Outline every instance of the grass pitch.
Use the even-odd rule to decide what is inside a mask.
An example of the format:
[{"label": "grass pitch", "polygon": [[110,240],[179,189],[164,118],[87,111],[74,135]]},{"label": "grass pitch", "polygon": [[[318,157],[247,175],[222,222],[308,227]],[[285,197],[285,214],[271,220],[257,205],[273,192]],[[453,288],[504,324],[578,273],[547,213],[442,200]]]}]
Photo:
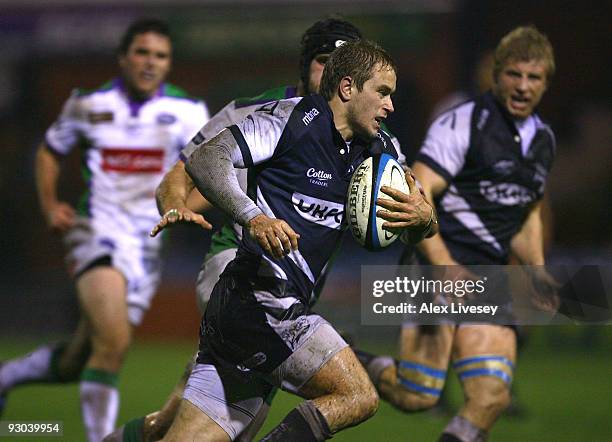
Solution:
[{"label": "grass pitch", "polygon": [[[490,441],[608,442],[612,440],[612,424],[610,419],[612,390],[612,327],[602,327],[595,330],[596,344],[586,327],[556,329],[552,335],[550,328],[536,328],[526,349],[521,353],[515,378],[518,397],[526,415],[519,417],[502,417],[491,434]],[[120,380],[121,398],[120,423],[157,409],[163,402],[181,373],[196,343],[187,342],[169,343],[137,342],[130,353]],[[62,421],[64,425],[64,438],[51,438],[47,440],[84,441],[85,437],[80,418],[77,384],[64,386],[48,385],[23,386],[11,392],[2,420],[21,420]],[[435,441],[449,418],[425,413],[405,415],[382,402],[379,412],[365,423],[335,435],[334,441]],[[292,396],[281,392],[276,397],[270,414],[261,434],[276,425],[299,400]],[[5,359],[24,353],[37,345],[30,340],[4,339],[0,339],[0,359]],[[449,378],[451,405],[456,408],[461,404],[461,394],[455,377],[452,373]],[[378,351],[394,351],[393,345],[374,343],[363,347]],[[31,440],[45,440],[42,436]]]}]

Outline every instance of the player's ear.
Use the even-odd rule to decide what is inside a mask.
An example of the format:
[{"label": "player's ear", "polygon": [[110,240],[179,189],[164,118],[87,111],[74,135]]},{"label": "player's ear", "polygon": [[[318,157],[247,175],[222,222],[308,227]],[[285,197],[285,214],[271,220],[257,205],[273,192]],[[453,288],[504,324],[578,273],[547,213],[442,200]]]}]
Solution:
[{"label": "player's ear", "polygon": [[340,98],[344,101],[348,101],[351,99],[353,82],[352,77],[346,76],[341,79],[338,87],[338,91]]}]

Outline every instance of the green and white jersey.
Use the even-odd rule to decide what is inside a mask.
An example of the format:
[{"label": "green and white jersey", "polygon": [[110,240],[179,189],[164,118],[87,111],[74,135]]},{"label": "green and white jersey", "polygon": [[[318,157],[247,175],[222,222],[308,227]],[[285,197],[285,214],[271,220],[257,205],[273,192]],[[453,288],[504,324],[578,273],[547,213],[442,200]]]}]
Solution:
[{"label": "green and white jersey", "polygon": [[130,99],[120,79],[116,79],[93,91],[75,90],[65,104],[62,113],[46,134],[46,143],[49,149],[59,155],[66,155],[76,147],[81,147],[83,175],[88,188],[79,205],[79,214],[75,224],[63,238],[68,252],[66,259],[70,273],[76,276],[93,262],[102,258],[110,258],[111,265],[122,273],[127,283],[127,299],[129,320],[134,325],[139,324],[159,284],[161,273],[161,238],[150,238],[148,233],[160,218],[155,203],[155,191],[163,176],[178,160],[180,151],[210,117],[203,101],[190,98],[181,90],[169,84],[163,84],[154,97],[138,103]]},{"label": "green and white jersey", "polygon": [[65,104],[62,113],[46,133],[46,144],[56,154],[65,155],[78,146],[82,149],[83,176],[88,188],[79,205],[79,214],[91,218],[104,217],[105,221],[127,233],[139,233],[150,229],[157,221],[159,217],[154,198],[156,188],[165,174],[179,158],[180,151],[209,119],[209,112],[203,101],[189,97],[184,91],[170,84],[162,84],[156,95],[147,100],[138,102],[130,99],[121,79],[114,79],[97,89],[89,91],[75,90]]}]

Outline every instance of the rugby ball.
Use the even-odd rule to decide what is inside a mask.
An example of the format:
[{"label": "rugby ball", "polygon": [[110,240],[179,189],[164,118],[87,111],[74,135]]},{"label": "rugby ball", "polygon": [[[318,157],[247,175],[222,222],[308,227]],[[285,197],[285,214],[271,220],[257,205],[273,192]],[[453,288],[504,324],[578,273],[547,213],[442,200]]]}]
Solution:
[{"label": "rugby ball", "polygon": [[386,247],[395,241],[400,235],[383,229],[382,225],[386,221],[376,216],[377,209],[383,209],[375,203],[378,198],[393,199],[379,190],[381,186],[388,186],[399,190],[407,194],[410,193],[403,168],[390,154],[382,153],[366,159],[356,169],[351,179],[348,190],[346,211],[348,215],[350,228],[353,236],[358,243],[370,250],[377,250]]}]

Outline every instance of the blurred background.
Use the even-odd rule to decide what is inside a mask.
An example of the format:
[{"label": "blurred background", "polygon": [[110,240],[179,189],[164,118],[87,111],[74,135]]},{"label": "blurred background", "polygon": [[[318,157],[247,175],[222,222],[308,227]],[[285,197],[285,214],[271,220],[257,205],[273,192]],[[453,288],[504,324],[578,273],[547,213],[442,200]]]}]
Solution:
[{"label": "blurred background", "polygon": [[[175,39],[174,66],[170,81],[205,99],[212,113],[237,96],[253,96],[269,88],[297,83],[300,35],[316,20],[338,12],[361,28],[365,36],[380,43],[393,55],[399,67],[395,110],[387,125],[397,135],[409,160],[415,156],[433,114],[457,96],[478,92],[476,73],[478,63],[506,32],[519,25],[533,24],[549,36],[556,53],[557,73],[540,107],[540,114],[551,124],[557,136],[558,156],[548,184],[547,245],[549,263],[612,263],[612,161],[612,3],[548,0],[331,0],[327,1],[235,0],[198,1],[0,0],[0,208],[0,361],[45,340],[69,334],[78,315],[74,290],[64,268],[61,241],[48,232],[37,205],[32,164],[36,147],[74,87],[95,88],[117,73],[115,50],[119,37],[131,21],[143,17],[161,17],[170,23]],[[525,370],[524,386],[527,421],[500,424],[492,440],[612,440],[612,429],[604,414],[612,388],[609,377],[612,366],[612,334],[608,326],[535,327],[518,370]],[[211,236],[195,228],[181,227],[172,231],[167,242],[165,277],[161,290],[137,335],[138,343],[121,384],[136,396],[150,394],[145,404],[130,402],[130,392],[126,393],[120,421],[154,409],[165,397],[196,341],[199,317],[194,298],[193,283]],[[322,297],[321,311],[367,345],[394,351],[397,329],[359,326],[359,265],[395,263],[402,249],[398,246],[379,254],[367,254],[348,237]],[[408,418],[386,407],[381,413],[397,431],[384,440],[433,440],[444,420]],[[65,161],[60,195],[75,203],[82,189],[77,152]],[[7,412],[12,419],[36,419],[46,412],[29,402],[26,387],[22,402],[12,400]],[[359,427],[342,440],[377,440],[377,427]],[[75,392],[58,406],[71,407],[78,428],[78,404]],[[572,372],[581,384],[570,391],[565,376]],[[158,373],[141,372],[140,365],[166,367]],[[561,425],[574,415],[582,424]],[[589,408],[598,397],[603,400],[601,409]],[[539,404],[555,404],[543,416]],[[220,214],[211,215],[217,227],[223,221]],[[556,434],[547,431],[560,425]]]}]

